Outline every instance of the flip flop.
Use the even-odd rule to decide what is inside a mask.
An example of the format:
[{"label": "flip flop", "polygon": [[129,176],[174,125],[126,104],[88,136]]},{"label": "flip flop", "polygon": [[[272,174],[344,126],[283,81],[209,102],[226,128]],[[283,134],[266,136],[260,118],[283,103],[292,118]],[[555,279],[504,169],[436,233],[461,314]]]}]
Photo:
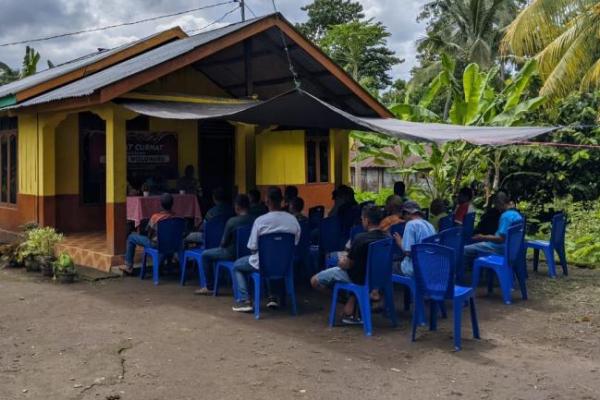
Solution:
[{"label": "flip flop", "polygon": [[123,275],[129,276],[133,275],[134,269],[131,267],[127,268],[126,266],[119,266],[119,270],[123,273]]}]

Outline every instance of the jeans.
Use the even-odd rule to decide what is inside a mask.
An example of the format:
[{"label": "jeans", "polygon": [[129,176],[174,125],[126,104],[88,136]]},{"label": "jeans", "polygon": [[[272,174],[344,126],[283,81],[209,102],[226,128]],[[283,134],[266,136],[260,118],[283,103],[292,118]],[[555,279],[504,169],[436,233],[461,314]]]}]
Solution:
[{"label": "jeans", "polygon": [[491,242],[479,242],[477,243],[471,244],[464,247],[464,256],[463,260],[464,264],[464,269],[466,272],[467,268],[472,268],[473,263],[475,259],[483,255],[490,254],[494,254],[503,255],[504,251],[504,246],[500,246],[495,244]]},{"label": "jeans", "polygon": [[128,237],[127,242],[125,259],[125,263],[127,267],[132,267],[134,262],[136,246],[147,247],[151,247],[152,243],[150,239],[146,236],[141,235],[137,233],[131,233]]},{"label": "jeans", "polygon": [[320,286],[324,287],[331,288],[337,283],[352,283],[352,282],[346,270],[342,269],[338,266],[326,269],[317,273],[316,278]]},{"label": "jeans", "polygon": [[238,293],[240,302],[245,302],[249,300],[247,285],[247,277],[250,273],[259,271],[250,265],[249,260],[250,256],[246,256],[239,259],[235,261],[233,269],[235,277],[237,284]]},{"label": "jeans", "polygon": [[210,287],[213,281],[211,278],[214,268],[216,262],[226,260],[230,260],[234,259],[230,253],[227,249],[220,247],[209,249],[205,250],[202,254],[202,267],[207,277],[207,286]]},{"label": "jeans", "polygon": [[187,235],[184,240],[185,245],[192,245],[190,244],[198,245],[202,244],[204,241],[204,236],[203,232],[192,232]]}]

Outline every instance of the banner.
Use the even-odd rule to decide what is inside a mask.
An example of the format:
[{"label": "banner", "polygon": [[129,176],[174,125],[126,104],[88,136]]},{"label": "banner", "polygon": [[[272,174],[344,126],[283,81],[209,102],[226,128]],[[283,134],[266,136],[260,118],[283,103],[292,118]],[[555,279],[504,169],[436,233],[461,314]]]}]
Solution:
[{"label": "banner", "polygon": [[172,132],[129,131],[127,134],[127,148],[128,176],[137,176],[150,177],[159,174],[165,179],[174,179],[178,178],[178,141],[177,134]]}]

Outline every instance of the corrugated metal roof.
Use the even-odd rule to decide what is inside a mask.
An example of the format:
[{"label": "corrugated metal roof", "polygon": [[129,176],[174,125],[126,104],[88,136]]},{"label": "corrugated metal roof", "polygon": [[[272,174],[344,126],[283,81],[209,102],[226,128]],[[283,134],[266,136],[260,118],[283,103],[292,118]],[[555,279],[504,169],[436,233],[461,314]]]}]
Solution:
[{"label": "corrugated metal roof", "polygon": [[153,38],[165,32],[163,31],[141,39],[107,50],[101,51],[83,56],[65,63],[46,70],[41,71],[35,74],[7,84],[0,87],[0,97],[12,95],[40,84],[53,79],[64,75],[80,68],[86,67],[145,41]]},{"label": "corrugated metal roof", "polygon": [[53,101],[90,95],[99,89],[133,75],[175,58],[192,50],[252,24],[260,20],[270,18],[273,14],[231,25],[172,42],[161,46],[81,79],[19,104],[10,108],[18,108],[36,105]]}]

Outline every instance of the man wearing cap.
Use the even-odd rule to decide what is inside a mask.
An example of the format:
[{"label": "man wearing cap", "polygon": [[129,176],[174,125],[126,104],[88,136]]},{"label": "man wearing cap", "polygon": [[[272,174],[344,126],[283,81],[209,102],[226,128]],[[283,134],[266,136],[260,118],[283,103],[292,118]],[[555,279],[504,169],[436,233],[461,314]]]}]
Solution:
[{"label": "man wearing cap", "polygon": [[404,218],[407,222],[405,228],[403,237],[396,233],[394,234],[394,238],[398,247],[402,249],[404,257],[400,265],[400,272],[404,275],[413,276],[413,266],[410,252],[413,245],[421,243],[423,239],[435,235],[437,230],[427,221],[423,218],[423,214],[418,204],[413,201],[408,201],[404,203],[402,214]]}]

